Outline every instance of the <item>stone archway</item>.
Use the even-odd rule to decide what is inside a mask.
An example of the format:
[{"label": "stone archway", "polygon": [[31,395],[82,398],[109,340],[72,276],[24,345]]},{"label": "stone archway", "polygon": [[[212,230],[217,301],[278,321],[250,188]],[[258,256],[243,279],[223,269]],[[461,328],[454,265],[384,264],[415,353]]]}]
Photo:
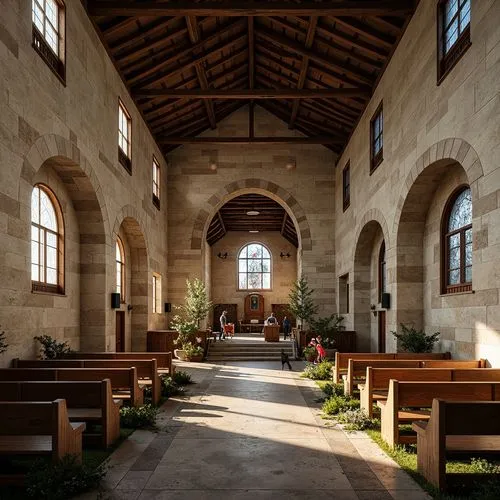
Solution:
[{"label": "stone archway", "polygon": [[113,246],[121,227],[126,239],[126,243],[130,252],[130,290],[129,299],[131,308],[128,312],[130,324],[131,347],[133,351],[146,351],[146,337],[148,328],[149,308],[149,280],[148,244],[144,229],[145,225],[137,210],[131,205],[124,206],[118,215],[114,225],[112,236]]},{"label": "stone archway", "polygon": [[[94,169],[75,143],[55,134],[49,134],[40,137],[34,142],[24,160],[20,181],[20,202],[29,208],[31,201],[31,194],[35,177],[40,168],[45,165],[50,166],[55,171],[68,193],[78,218],[80,245],[80,348],[84,350],[106,350],[107,302],[106,249],[110,242],[106,204]],[[26,241],[30,241],[30,235],[26,233]]]},{"label": "stone archway", "polygon": [[483,175],[482,165],[476,152],[466,141],[456,138],[449,138],[441,141],[428,148],[419,158],[409,173],[404,183],[397,206],[392,233],[396,240],[396,301],[397,323],[411,324],[417,328],[424,328],[424,281],[423,242],[427,213],[438,188],[442,178],[453,169],[459,169],[464,174],[471,189],[473,205],[479,201],[478,181]]},{"label": "stone archway", "polygon": [[356,242],[353,259],[354,263],[353,282],[353,311],[354,327],[357,337],[357,349],[362,352],[364,351],[369,352],[372,350],[370,306],[371,302],[372,280],[372,262],[375,249],[374,245],[377,237],[381,238],[385,242],[386,252],[388,254],[391,247],[386,221],[381,212],[377,209],[372,209],[365,214],[361,220],[356,233]]},{"label": "stone archway", "polygon": [[223,187],[205,202],[194,222],[191,240],[191,250],[202,250],[204,240],[211,220],[219,208],[231,199],[243,194],[250,193],[255,193],[262,194],[280,203],[285,209],[292,219],[297,229],[297,233],[299,238],[299,248],[303,251],[308,251],[312,249],[311,231],[309,225],[305,212],[293,195],[273,182],[261,179],[248,178],[233,182]]}]

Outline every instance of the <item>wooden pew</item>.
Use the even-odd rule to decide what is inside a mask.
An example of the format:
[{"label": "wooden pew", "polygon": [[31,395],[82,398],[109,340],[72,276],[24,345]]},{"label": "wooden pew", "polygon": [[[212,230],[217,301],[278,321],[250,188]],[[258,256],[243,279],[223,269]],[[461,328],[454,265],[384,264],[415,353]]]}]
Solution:
[{"label": "wooden pew", "polygon": [[369,359],[385,360],[392,359],[408,360],[423,359],[451,359],[451,355],[450,352],[440,353],[345,353],[335,352],[335,365],[332,369],[334,383],[340,383],[341,377],[343,374],[347,373],[348,361],[350,359],[364,360]]},{"label": "wooden pew", "polygon": [[[500,398],[500,383],[488,382],[448,382],[404,381],[390,380],[387,401],[376,401],[381,410],[381,430],[382,438],[392,447],[399,444],[416,442],[416,436],[400,436],[399,424],[410,424],[418,420],[429,420],[430,410],[421,410],[421,408],[430,408],[434,398],[456,401],[493,401]],[[407,408],[417,408],[419,409],[401,410]]]},{"label": "wooden pew", "polygon": [[144,399],[143,390],[139,387],[137,374],[137,370],[134,366],[130,368],[20,368],[8,368],[0,369],[0,381],[54,381],[58,380],[65,381],[100,381],[106,379],[110,379],[113,392],[113,398],[129,401],[132,406],[139,406],[143,404]]},{"label": "wooden pew", "polygon": [[417,432],[417,463],[418,471],[432,484],[442,491],[447,489],[447,480],[453,477],[463,477],[463,474],[446,474],[446,451],[491,452],[498,452],[500,448],[500,401],[491,402],[477,401],[466,402],[460,401],[444,401],[440,399],[434,399],[432,403],[432,413],[428,422],[417,421],[412,424],[412,428]]},{"label": "wooden pew", "polygon": [[168,374],[172,375],[175,370],[172,364],[172,352],[72,352],[64,356],[65,359],[76,359],[80,360],[93,359],[104,360],[108,359],[123,360],[148,360],[155,359],[157,360],[158,372],[161,374]]},{"label": "wooden pew", "polygon": [[[58,399],[51,402],[10,402],[0,401],[0,455],[6,456],[25,455],[49,455],[55,463],[66,455],[74,455],[80,463],[82,456],[82,433],[85,428],[85,424],[81,422],[69,422],[65,399]],[[10,475],[0,475],[0,482],[13,482],[17,477]]]},{"label": "wooden pew", "polygon": [[375,368],[395,368],[399,367],[404,368],[464,368],[486,368],[486,359],[462,361],[463,360],[429,360],[425,359],[403,360],[399,359],[389,360],[357,360],[349,359],[347,374],[343,376],[345,394],[351,396],[355,385],[354,383],[355,379],[365,378],[367,367],[371,366]]},{"label": "wooden pew", "polygon": [[94,359],[88,360],[69,360],[65,359],[47,360],[22,360],[15,358],[12,363],[13,368],[43,368],[47,367],[58,368],[84,368],[88,369],[115,368],[128,368],[135,367],[137,371],[138,382],[140,386],[151,385],[152,389],[152,400],[154,404],[159,404],[161,396],[161,380],[158,372],[156,359],[142,360],[98,360]]},{"label": "wooden pew", "polygon": [[83,438],[86,446],[98,446],[106,448],[113,444],[120,437],[120,411],[121,401],[115,401],[112,394],[111,383],[109,379],[99,381],[36,381],[0,382],[0,396],[3,401],[52,401],[56,399],[65,399],[69,420],[73,422],[86,422],[88,432],[94,424],[101,425],[102,431],[98,433],[84,433]]},{"label": "wooden pew", "polygon": [[452,381],[452,369],[445,369],[439,368],[435,369],[425,368],[403,368],[399,367],[395,368],[375,367],[370,366],[366,368],[366,378],[364,384],[357,384],[360,391],[360,407],[371,419],[373,416],[373,401],[386,400],[390,381],[392,379],[400,381]]}]

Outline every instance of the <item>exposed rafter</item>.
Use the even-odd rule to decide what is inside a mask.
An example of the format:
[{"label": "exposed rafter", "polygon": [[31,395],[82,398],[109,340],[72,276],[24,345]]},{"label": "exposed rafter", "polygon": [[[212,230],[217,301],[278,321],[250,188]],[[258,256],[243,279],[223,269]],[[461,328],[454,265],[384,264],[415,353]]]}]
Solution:
[{"label": "exposed rafter", "polygon": [[175,144],[202,144],[200,145],[213,144],[240,145],[246,144],[269,145],[280,145],[284,144],[297,145],[332,144],[342,144],[343,141],[336,137],[323,136],[315,137],[248,137],[176,137],[170,136],[159,140],[160,144],[170,145]]},{"label": "exposed rafter", "polygon": [[179,2],[157,2],[125,3],[121,1],[109,1],[87,0],[88,10],[93,16],[175,16],[180,15],[240,17],[255,16],[282,16],[287,15],[310,16],[314,15],[335,16],[376,16],[396,14],[407,14],[413,11],[414,2],[410,0],[349,1],[326,1],[320,2],[305,1],[301,3],[295,3],[282,1],[270,2],[242,1],[237,0],[195,2],[186,0]]}]

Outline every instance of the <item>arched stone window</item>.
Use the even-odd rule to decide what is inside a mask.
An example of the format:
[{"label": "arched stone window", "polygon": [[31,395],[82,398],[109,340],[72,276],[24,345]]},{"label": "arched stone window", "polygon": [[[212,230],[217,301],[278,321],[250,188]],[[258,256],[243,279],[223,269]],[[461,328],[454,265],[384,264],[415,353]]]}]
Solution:
[{"label": "arched stone window", "polygon": [[238,256],[238,288],[241,290],[267,290],[271,289],[271,255],[269,250],[261,243],[250,243],[241,249]]},{"label": "arched stone window", "polygon": [[53,192],[48,187],[38,184],[33,188],[31,202],[31,275],[33,291],[39,291],[57,293],[64,293],[64,227],[62,213],[59,203]]},{"label": "arched stone window", "polygon": [[125,255],[123,243],[118,236],[116,243],[116,250],[115,248],[116,256],[116,293],[120,293],[120,298],[121,302],[125,302]]},{"label": "arched stone window", "polygon": [[442,233],[443,264],[442,269],[442,275],[443,293],[450,293],[468,291],[472,290],[472,206],[471,191],[469,186],[461,186],[451,196],[448,201],[443,214]]},{"label": "arched stone window", "polygon": [[380,303],[382,300],[382,294],[386,292],[387,279],[386,262],[386,258],[385,241],[382,241],[380,248],[378,262],[378,298]]}]

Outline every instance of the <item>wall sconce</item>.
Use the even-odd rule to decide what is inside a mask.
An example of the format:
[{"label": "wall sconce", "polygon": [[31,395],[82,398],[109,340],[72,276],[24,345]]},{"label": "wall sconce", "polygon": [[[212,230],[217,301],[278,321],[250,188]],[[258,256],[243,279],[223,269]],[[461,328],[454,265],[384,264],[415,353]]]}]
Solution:
[{"label": "wall sconce", "polygon": [[291,257],[291,255],[288,251],[287,253],[281,252],[280,255],[281,258],[284,259],[286,258],[287,259]]},{"label": "wall sconce", "polygon": [[227,252],[221,253],[223,252],[219,252],[217,255],[217,257],[224,260],[228,257],[228,253]]},{"label": "wall sconce", "polygon": [[372,312],[374,317],[377,317],[378,313],[377,309],[376,311],[376,305],[371,303],[370,308]]},{"label": "wall sconce", "polygon": [[133,307],[131,304],[128,304],[127,309],[129,312],[132,311]]}]

